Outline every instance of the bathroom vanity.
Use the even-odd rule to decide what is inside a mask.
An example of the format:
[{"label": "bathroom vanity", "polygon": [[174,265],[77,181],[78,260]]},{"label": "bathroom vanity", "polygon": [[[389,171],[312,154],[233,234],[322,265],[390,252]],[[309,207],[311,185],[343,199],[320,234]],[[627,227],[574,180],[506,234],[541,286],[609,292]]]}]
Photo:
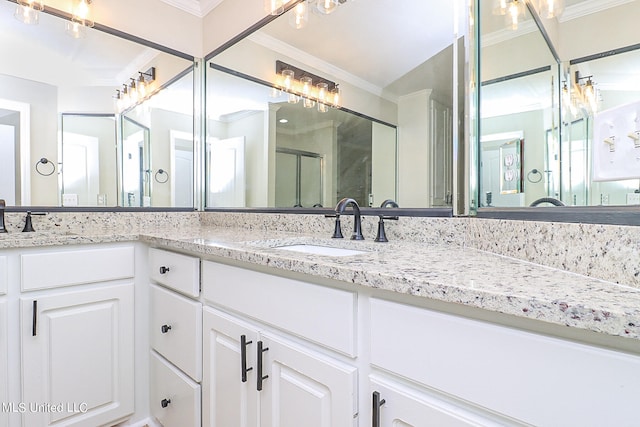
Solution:
[{"label": "bathroom vanity", "polygon": [[84,426],[107,425],[221,426],[234,425],[288,426],[363,426],[424,425],[426,419],[439,426],[556,425],[634,425],[635,399],[640,391],[640,296],[639,290],[508,258],[451,243],[428,244],[402,240],[384,244],[331,239],[321,235],[204,226],[170,230],[154,227],[129,235],[113,232],[46,235],[0,242],[0,358],[4,402],[70,403],[70,413],[2,411],[0,425],[23,426],[62,425]]}]

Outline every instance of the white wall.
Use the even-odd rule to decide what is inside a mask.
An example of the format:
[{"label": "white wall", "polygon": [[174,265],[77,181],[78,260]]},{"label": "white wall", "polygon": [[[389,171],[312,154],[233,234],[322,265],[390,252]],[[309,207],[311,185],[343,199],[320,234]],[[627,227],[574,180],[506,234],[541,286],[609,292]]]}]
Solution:
[{"label": "white wall", "polygon": [[[0,98],[31,104],[31,124],[30,128],[31,136],[31,150],[30,154],[32,166],[38,160],[45,157],[56,165],[57,171],[58,155],[58,126],[57,105],[58,93],[56,88],[49,85],[4,75],[0,75]],[[46,177],[39,174],[32,167],[31,172],[31,205],[54,206],[58,205],[58,173]]]}]

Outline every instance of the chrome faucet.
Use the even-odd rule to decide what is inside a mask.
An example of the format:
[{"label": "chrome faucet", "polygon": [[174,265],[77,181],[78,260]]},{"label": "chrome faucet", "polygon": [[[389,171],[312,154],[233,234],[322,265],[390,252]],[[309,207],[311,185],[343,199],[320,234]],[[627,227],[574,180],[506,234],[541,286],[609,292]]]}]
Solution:
[{"label": "chrome faucet", "polygon": [[364,240],[361,230],[361,219],[360,208],[358,204],[354,199],[350,198],[344,198],[339,201],[335,208],[336,216],[336,226],[333,238],[343,238],[340,228],[340,216],[345,210],[350,204],[354,213],[354,221],[353,232],[350,240]]},{"label": "chrome faucet", "polygon": [[8,232],[6,228],[5,223],[4,215],[5,211],[6,203],[4,199],[0,199],[0,233],[6,233]]},{"label": "chrome faucet", "polygon": [[[391,220],[398,220],[398,216],[389,216],[379,215],[378,230],[377,235],[374,242],[388,242],[385,231],[384,224],[384,219]],[[380,208],[392,207],[393,208],[397,208],[400,206],[396,202],[390,199],[388,199],[381,203]]]}]

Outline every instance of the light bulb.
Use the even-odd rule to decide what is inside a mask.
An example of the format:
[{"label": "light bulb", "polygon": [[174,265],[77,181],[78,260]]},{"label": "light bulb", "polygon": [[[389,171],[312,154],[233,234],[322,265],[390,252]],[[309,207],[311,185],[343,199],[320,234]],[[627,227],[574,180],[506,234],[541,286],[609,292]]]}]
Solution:
[{"label": "light bulb", "polygon": [[335,109],[340,107],[341,99],[341,92],[337,85],[336,86],[331,92],[332,96],[332,105]]}]

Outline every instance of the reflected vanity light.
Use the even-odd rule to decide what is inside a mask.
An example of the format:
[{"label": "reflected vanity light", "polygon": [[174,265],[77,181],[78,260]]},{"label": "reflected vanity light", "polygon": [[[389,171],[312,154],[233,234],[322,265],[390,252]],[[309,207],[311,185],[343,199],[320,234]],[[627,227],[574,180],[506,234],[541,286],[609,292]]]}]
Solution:
[{"label": "reflected vanity light", "polygon": [[309,20],[308,5],[309,0],[303,1],[294,6],[292,11],[289,16],[289,22],[292,27],[296,29],[301,29],[305,27]]},{"label": "reflected vanity light", "polygon": [[38,24],[39,20],[39,12],[44,10],[44,6],[42,1],[36,0],[18,0],[16,8],[14,13],[14,17],[18,20],[26,24],[30,25],[34,25]]},{"label": "reflected vanity light", "polygon": [[84,37],[86,28],[92,28],[94,25],[94,20],[89,19],[90,13],[90,8],[89,6],[93,0],[78,0],[73,8],[71,20],[66,23],[66,30],[67,34],[74,38],[80,38]]},{"label": "reflected vanity light", "polygon": [[526,10],[525,0],[494,0],[493,14],[505,16],[512,30],[517,30],[519,22],[525,16]]},{"label": "reflected vanity light", "polygon": [[152,95],[155,93],[154,83],[156,79],[156,67],[152,67],[144,72],[138,71],[138,78],[130,78],[130,84],[122,84],[122,89],[116,90],[116,93],[113,97],[115,101],[116,111],[121,112],[141,103],[148,99]]},{"label": "reflected vanity light", "polygon": [[264,0],[264,6],[265,12],[271,15],[279,15],[283,13],[286,6],[289,3],[294,0]]},{"label": "reflected vanity light", "polygon": [[563,103],[572,115],[572,117],[576,117],[581,112],[586,116],[591,115],[596,113],[598,109],[599,96],[599,92],[595,87],[595,83],[592,75],[581,77],[579,71],[575,71],[572,83],[570,87],[565,82],[563,86]]},{"label": "reflected vanity light", "polygon": [[279,61],[276,61],[276,76],[274,85],[275,89],[287,93],[289,103],[298,103],[301,99],[304,108],[312,108],[317,105],[318,111],[323,113],[328,111],[330,106],[336,108],[340,108],[341,104],[341,95],[337,84],[335,83]]},{"label": "reflected vanity light", "polygon": [[563,0],[537,0],[534,4],[538,12],[543,18],[550,19],[557,17],[561,15],[564,9],[564,4]]}]

